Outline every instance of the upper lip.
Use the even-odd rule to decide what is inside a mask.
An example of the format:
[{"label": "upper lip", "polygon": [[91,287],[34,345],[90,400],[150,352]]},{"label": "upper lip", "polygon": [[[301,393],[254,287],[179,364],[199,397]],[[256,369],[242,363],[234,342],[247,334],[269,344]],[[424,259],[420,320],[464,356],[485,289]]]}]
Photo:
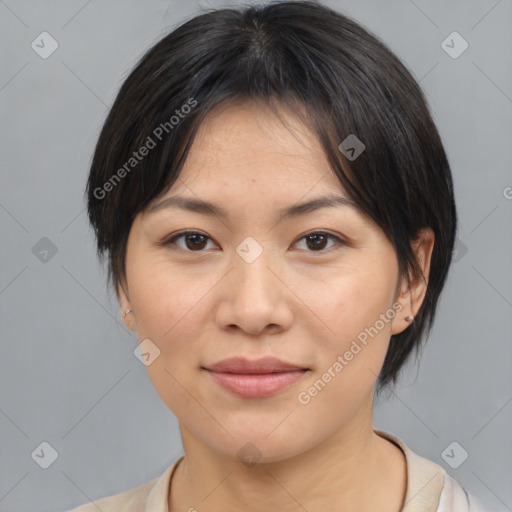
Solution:
[{"label": "upper lip", "polygon": [[223,373],[252,374],[262,374],[293,371],[308,369],[281,360],[273,357],[265,357],[255,360],[251,360],[241,357],[234,357],[222,360],[212,365],[205,367],[206,369],[214,372]]}]

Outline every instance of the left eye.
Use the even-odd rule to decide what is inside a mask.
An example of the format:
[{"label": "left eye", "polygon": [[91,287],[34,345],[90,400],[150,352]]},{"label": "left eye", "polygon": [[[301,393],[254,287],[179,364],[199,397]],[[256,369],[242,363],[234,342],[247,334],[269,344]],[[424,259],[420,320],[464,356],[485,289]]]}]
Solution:
[{"label": "left eye", "polygon": [[305,239],[307,248],[314,248],[313,252],[322,252],[326,247],[326,243],[328,239],[334,240],[334,245],[342,246],[345,243],[338,237],[329,233],[319,232],[316,232],[303,236],[297,243]]},{"label": "left eye", "polygon": [[[186,231],[176,234],[161,244],[167,246],[174,245],[185,251],[192,252],[202,252],[206,245],[208,240],[211,241],[210,237],[198,232],[190,231]],[[326,246],[326,242],[330,239],[334,241],[334,245],[342,246],[346,244],[338,237],[329,233],[321,232],[313,232],[300,238],[297,244],[303,240],[306,242],[306,247],[311,250],[307,252],[325,252]],[[185,247],[181,246],[175,242],[182,239],[185,240]]]}]

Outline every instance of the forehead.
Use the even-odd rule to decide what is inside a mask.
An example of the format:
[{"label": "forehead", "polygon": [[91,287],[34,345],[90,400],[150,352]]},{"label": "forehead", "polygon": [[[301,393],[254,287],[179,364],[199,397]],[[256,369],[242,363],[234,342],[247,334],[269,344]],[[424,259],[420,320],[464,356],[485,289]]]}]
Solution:
[{"label": "forehead", "polygon": [[249,184],[258,182],[288,184],[295,183],[303,187],[309,187],[322,180],[322,186],[341,191],[341,186],[329,165],[321,145],[315,133],[301,121],[299,117],[284,107],[274,112],[268,105],[261,102],[252,101],[225,104],[217,106],[205,119],[199,129],[180,175],[181,179],[189,183],[200,181],[212,185],[216,183],[229,184],[235,182]]}]

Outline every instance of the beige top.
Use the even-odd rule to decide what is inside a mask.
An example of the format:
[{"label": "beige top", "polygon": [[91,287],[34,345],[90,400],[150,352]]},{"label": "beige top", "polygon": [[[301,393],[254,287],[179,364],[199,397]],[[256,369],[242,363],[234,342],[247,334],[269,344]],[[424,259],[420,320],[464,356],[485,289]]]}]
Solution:
[{"label": "beige top", "polygon": [[[476,510],[468,506],[465,492],[454,479],[449,476],[439,465],[412,452],[403,441],[391,434],[378,430],[374,430],[378,435],[389,440],[401,448],[406,458],[407,472],[407,487],[404,505],[401,512],[460,512]],[[85,504],[68,512],[70,512],[125,512],[170,512],[168,508],[168,499],[171,481],[175,469],[184,456],[182,455],[171,464],[161,476],[130,490],[100,499],[92,503]],[[441,500],[442,488],[446,489]]]}]

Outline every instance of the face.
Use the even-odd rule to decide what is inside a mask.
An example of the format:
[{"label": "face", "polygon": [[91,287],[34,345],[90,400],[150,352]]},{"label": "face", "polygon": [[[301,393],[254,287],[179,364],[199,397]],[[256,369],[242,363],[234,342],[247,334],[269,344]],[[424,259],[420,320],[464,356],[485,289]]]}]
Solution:
[{"label": "face", "polygon": [[[146,368],[154,387],[190,437],[221,454],[235,458],[250,448],[266,461],[285,460],[370,421],[373,390],[387,350],[391,334],[407,328],[408,299],[401,296],[396,252],[379,227],[352,205],[327,162],[318,141],[292,114],[283,112],[285,123],[260,105],[246,103],[220,108],[203,123],[176,184],[134,220],[127,245],[125,290],[119,290],[122,309],[132,308],[131,323],[152,362]],[[229,358],[242,358],[251,362],[270,356],[297,368],[259,365],[258,369],[238,365],[214,366]],[[166,199],[178,197],[211,203],[220,210],[211,215],[205,207],[192,210]],[[330,206],[297,210],[297,206],[328,195],[346,199]],[[270,377],[268,371],[281,370]]]}]

